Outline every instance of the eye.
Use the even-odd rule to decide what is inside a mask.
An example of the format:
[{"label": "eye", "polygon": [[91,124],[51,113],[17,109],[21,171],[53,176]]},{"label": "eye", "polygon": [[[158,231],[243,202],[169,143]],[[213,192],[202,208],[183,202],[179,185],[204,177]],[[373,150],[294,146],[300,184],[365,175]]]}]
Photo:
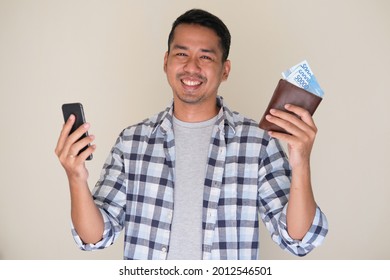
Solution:
[{"label": "eye", "polygon": [[211,57],[204,55],[202,56],[201,57],[201,58],[207,60],[211,60],[212,62],[213,59]]},{"label": "eye", "polygon": [[180,57],[184,56],[188,56],[184,53],[177,53],[176,56],[180,56]]}]

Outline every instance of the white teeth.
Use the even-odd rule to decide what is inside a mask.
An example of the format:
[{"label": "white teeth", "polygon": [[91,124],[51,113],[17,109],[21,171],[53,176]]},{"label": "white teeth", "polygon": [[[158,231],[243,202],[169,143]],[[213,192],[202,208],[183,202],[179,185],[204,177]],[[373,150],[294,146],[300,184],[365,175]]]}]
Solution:
[{"label": "white teeth", "polygon": [[199,81],[186,80],[182,80],[182,81],[185,85],[192,86],[196,86],[201,84],[201,82]]}]

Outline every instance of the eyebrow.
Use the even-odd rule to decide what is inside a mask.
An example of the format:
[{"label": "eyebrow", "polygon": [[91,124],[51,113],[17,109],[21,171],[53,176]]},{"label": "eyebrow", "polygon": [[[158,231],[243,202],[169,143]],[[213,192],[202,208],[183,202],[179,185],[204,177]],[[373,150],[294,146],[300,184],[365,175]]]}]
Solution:
[{"label": "eyebrow", "polygon": [[[173,45],[172,49],[188,50],[189,50],[189,48],[185,46],[176,44],[174,45]],[[216,51],[213,49],[201,49],[201,52],[208,53],[216,54]]]}]

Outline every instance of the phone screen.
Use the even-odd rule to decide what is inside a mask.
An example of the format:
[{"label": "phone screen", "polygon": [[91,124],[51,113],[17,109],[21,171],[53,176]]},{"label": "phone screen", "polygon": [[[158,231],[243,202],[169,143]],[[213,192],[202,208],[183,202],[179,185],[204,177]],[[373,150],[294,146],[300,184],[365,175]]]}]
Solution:
[{"label": "phone screen", "polygon": [[[86,122],[83,107],[81,103],[68,103],[62,105],[62,110],[65,123],[72,114],[73,114],[76,118],[74,123],[69,134],[72,134],[75,130]],[[87,149],[89,145],[87,145],[79,151],[78,155]],[[81,136],[79,140],[87,136],[88,136],[88,131]],[[87,159],[87,160],[91,160],[93,156],[92,157],[92,153]]]}]

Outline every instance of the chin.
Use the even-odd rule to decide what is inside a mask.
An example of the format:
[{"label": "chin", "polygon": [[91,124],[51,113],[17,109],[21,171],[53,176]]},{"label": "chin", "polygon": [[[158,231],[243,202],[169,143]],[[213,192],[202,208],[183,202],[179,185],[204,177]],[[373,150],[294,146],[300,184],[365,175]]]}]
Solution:
[{"label": "chin", "polygon": [[203,98],[201,96],[191,95],[177,95],[178,98],[181,102],[189,104],[195,104],[201,102]]}]

